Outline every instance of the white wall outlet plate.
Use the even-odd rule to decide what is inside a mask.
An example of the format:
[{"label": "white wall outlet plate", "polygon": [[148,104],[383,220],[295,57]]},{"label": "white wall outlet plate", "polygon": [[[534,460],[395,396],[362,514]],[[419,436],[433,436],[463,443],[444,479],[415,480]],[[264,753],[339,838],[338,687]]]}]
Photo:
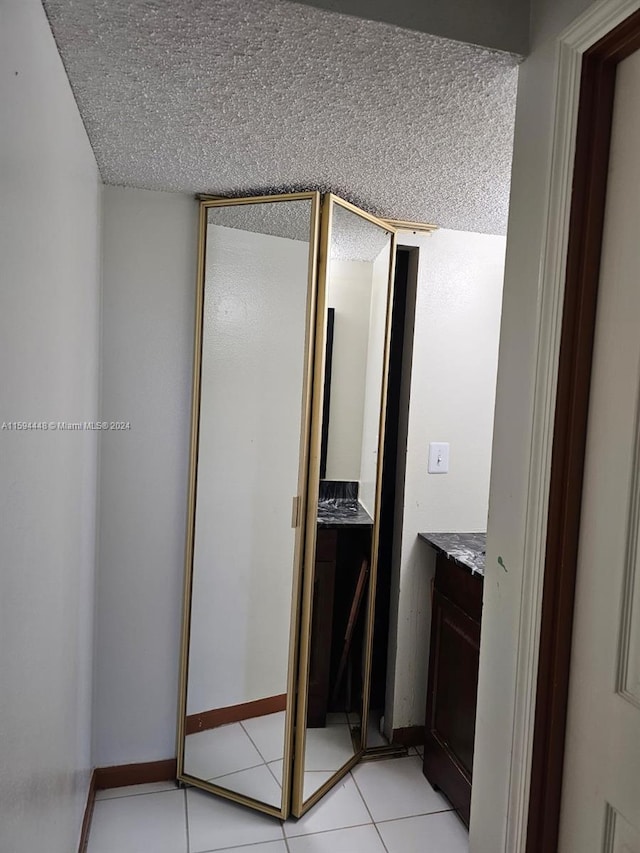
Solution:
[{"label": "white wall outlet plate", "polygon": [[450,447],[449,443],[439,442],[431,442],[429,446],[428,469],[428,473],[447,473],[449,469],[449,451]]}]

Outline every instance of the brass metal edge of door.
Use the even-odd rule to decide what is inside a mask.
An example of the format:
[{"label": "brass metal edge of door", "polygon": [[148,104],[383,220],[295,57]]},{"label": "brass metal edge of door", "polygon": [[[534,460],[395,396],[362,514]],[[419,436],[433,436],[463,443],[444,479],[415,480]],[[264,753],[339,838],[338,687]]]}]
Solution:
[{"label": "brass metal edge of door", "polygon": [[301,591],[303,582],[305,532],[305,518],[309,469],[314,372],[316,307],[318,295],[318,259],[320,235],[320,220],[321,198],[319,193],[315,192],[311,195],[312,205],[309,241],[309,254],[307,300],[305,323],[304,368],[299,455],[297,508],[297,520],[294,556],[294,568],[292,589],[287,686],[287,708],[285,732],[285,750],[282,781],[282,817],[286,818],[290,811],[294,769],[296,719],[298,690],[298,663],[301,610]]},{"label": "brass metal edge of door", "polygon": [[293,193],[276,194],[244,197],[234,197],[212,196],[199,195],[195,197],[200,203],[206,207],[222,207],[255,204],[275,203],[283,201],[312,200],[320,197],[320,193],[312,190]]},{"label": "brass metal edge of door", "polygon": [[320,223],[320,237],[318,247],[318,264],[316,294],[316,305],[310,435],[307,484],[305,489],[306,511],[304,530],[304,557],[302,579],[299,644],[298,649],[298,681],[292,799],[291,811],[298,817],[303,813],[304,785],[304,761],[306,741],[306,727],[313,591],[315,572],[315,561],[322,416],[322,395],[318,392],[324,372],[325,356],[326,322],[325,311],[328,264],[327,250],[332,218],[330,197],[326,194],[322,200]]},{"label": "brass metal edge of door", "polygon": [[187,696],[189,639],[190,635],[192,578],[195,516],[196,482],[198,449],[201,371],[204,275],[207,215],[205,205],[199,204],[197,263],[196,294],[192,383],[191,416],[186,537],[185,543],[181,641],[179,673],[177,744],[176,748],[177,760],[177,778],[182,779],[184,767],[184,748]]},{"label": "brass metal edge of door", "polygon": [[[439,226],[432,223],[383,217],[377,217],[369,212],[350,203],[333,194],[329,194],[336,201],[346,208],[358,213],[359,215],[363,214],[377,221],[377,224],[384,224],[397,231],[408,231],[430,233],[439,230]],[[210,201],[219,202],[223,204],[238,201],[248,202],[249,198],[237,198],[220,195],[197,193],[194,197],[199,201]],[[277,199],[283,196],[275,195],[271,196],[263,196],[249,197],[254,200]],[[307,194],[302,191],[302,195]]]},{"label": "brass metal edge of door", "polygon": [[406,220],[390,219],[383,220],[390,226],[397,231],[407,231],[431,233],[440,229],[438,225],[427,223]]},{"label": "brass metal edge of door", "polygon": [[250,807],[255,810],[283,820],[287,817],[282,815],[282,810],[263,802],[233,791],[227,788],[218,786],[208,781],[193,777],[184,773],[178,778],[182,783],[216,795],[233,802]]},{"label": "brass metal edge of door", "polygon": [[316,791],[303,804],[300,814],[292,807],[292,814],[296,817],[300,817],[308,811],[346,775],[355,766],[361,761],[363,752],[356,754],[350,759],[337,771]]}]

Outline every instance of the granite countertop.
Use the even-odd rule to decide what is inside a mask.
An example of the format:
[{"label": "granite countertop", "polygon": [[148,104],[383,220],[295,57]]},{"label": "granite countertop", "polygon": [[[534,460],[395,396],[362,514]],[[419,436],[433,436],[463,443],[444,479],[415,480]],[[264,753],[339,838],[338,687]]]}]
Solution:
[{"label": "granite countertop", "polygon": [[373,526],[373,521],[358,499],[358,483],[353,481],[321,480],[318,507],[317,522],[319,527],[328,528],[362,526]]},{"label": "granite countertop", "polygon": [[471,571],[472,574],[478,574],[484,577],[486,544],[486,533],[419,533],[418,537],[435,549],[457,564]]},{"label": "granite countertop", "polygon": [[362,506],[357,499],[348,499],[333,498],[318,501],[317,525],[324,528],[333,527],[372,526],[373,520]]}]

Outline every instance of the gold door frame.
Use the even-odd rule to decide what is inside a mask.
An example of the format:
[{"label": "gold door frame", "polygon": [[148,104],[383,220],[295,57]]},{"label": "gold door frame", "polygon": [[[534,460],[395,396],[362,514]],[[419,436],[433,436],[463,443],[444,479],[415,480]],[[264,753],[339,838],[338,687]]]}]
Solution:
[{"label": "gold door frame", "polygon": [[[292,811],[296,817],[300,817],[325,795],[364,756],[368,720],[378,555],[379,529],[386,405],[388,382],[388,367],[395,271],[397,231],[388,221],[377,218],[333,194],[323,195],[321,218],[319,262],[317,287],[315,347],[311,433],[308,466],[308,490],[306,504],[306,528],[304,557],[299,659],[298,693]],[[360,750],[309,798],[304,800],[304,768],[310,651],[315,565],[324,371],[325,366],[326,316],[326,297],[329,268],[329,241],[331,236],[333,203],[339,205],[391,233],[389,272],[383,356],[383,371],[379,418],[378,449],[376,476],[376,499],[372,535],[368,604],[365,632],[365,675],[363,689]]]},{"label": "gold door frame", "polygon": [[[297,655],[299,624],[299,606],[305,526],[300,521],[305,517],[311,422],[311,402],[313,382],[314,326],[316,311],[320,213],[320,192],[312,191],[231,199],[207,199],[199,202],[198,255],[193,370],[192,409],[189,469],[187,530],[185,550],[185,567],[179,689],[177,745],[177,780],[285,820],[290,811],[294,721],[296,717]],[[206,245],[207,213],[210,208],[291,201],[311,200],[305,342],[298,479],[298,510],[294,525],[296,529],[294,555],[287,684],[287,700],[281,809],[184,773],[184,749],[192,584],[199,431]]]}]

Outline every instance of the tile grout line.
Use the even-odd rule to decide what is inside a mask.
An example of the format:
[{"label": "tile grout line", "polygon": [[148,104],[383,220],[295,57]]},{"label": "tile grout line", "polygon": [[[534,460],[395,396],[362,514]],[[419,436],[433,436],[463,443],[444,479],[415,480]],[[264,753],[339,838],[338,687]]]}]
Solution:
[{"label": "tile grout line", "polygon": [[359,828],[371,826],[371,821],[366,823],[358,823],[354,825],[335,827],[308,833],[303,833],[296,835],[287,836],[290,840],[300,838],[308,838],[333,832],[344,831],[355,828]]},{"label": "tile grout line", "polygon": [[[268,762],[253,739],[249,733],[245,728],[242,721],[240,721],[240,725],[245,734],[248,738],[262,759],[264,766],[268,769],[270,773],[274,778],[276,782],[282,790],[282,785],[278,781],[273,772],[269,766],[270,762]],[[284,756],[281,758],[277,758],[272,760],[273,762],[283,760],[284,762]],[[284,766],[283,768],[283,775],[284,773]]]},{"label": "tile grout line", "polygon": [[377,823],[383,824],[395,822],[403,820],[411,820],[417,818],[428,817],[433,815],[437,815],[455,813],[453,807],[448,809],[442,809],[435,811],[422,813],[394,818],[390,818],[383,820],[381,820]]},{"label": "tile grout line", "polygon": [[[271,768],[269,762],[268,762],[263,766],[267,766],[266,767],[282,791],[282,785]],[[279,759],[274,760],[278,762]],[[284,773],[284,766],[283,768],[283,775]]]},{"label": "tile grout line", "polygon": [[280,821],[280,825],[284,843],[286,852],[290,853],[290,848],[288,844],[287,837],[284,831],[284,825],[285,821]]},{"label": "tile grout line", "polygon": [[[266,768],[280,789],[281,794],[280,801],[281,810],[283,805],[282,800],[283,799],[282,792],[282,785],[277,778],[269,766],[269,762],[267,762],[264,756],[251,736],[244,726],[243,721],[239,721],[241,728],[256,750],[263,761],[263,764]],[[284,755],[282,759],[277,758],[272,761],[284,760]],[[284,766],[283,768],[283,778],[284,776]],[[260,764],[255,766],[261,766]]]},{"label": "tile grout line", "polygon": [[[243,850],[252,847],[257,847],[263,845],[278,843],[279,839],[270,839],[272,840],[252,842],[239,844],[232,844],[230,847],[228,844],[223,847],[210,848],[202,851],[194,851],[194,853],[220,853],[220,851],[235,850]],[[286,845],[286,838],[285,843]]]},{"label": "tile grout line", "polygon": [[220,779],[223,779],[235,774],[244,772],[248,770],[252,770],[264,766],[264,761],[255,765],[237,770],[231,771],[228,773],[222,774],[219,776],[206,779],[204,781],[214,782]]},{"label": "tile grout line", "polygon": [[363,802],[368,813],[371,818],[372,823],[379,838],[383,848],[387,853],[389,852],[379,830],[363,794],[359,787],[354,775],[350,770],[350,774],[353,780],[355,786]]},{"label": "tile grout line", "polygon": [[[269,765],[265,758],[261,751],[249,733],[243,725],[243,721],[239,721],[241,727],[245,734],[252,744],[262,759],[262,760],[265,765]],[[279,758],[273,760],[280,760]]]}]

